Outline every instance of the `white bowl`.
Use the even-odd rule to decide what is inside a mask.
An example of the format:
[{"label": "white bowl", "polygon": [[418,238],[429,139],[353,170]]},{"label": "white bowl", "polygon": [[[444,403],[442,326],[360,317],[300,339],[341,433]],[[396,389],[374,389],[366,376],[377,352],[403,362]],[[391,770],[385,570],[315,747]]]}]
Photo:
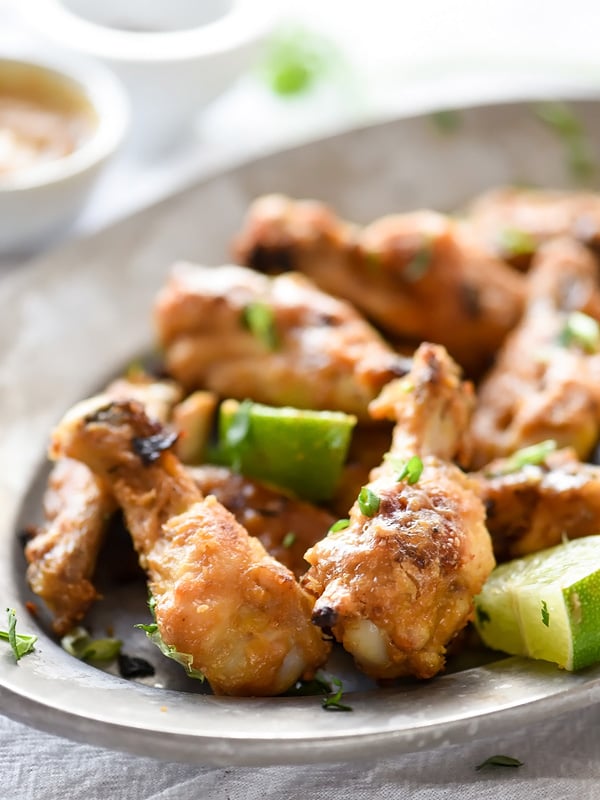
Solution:
[{"label": "white bowl", "polygon": [[81,94],[83,103],[92,108],[94,119],[90,133],[70,154],[0,175],[0,254],[15,254],[34,251],[71,224],[79,213],[100,171],[116,151],[123,140],[128,124],[129,112],[126,95],[115,77],[103,66],[85,58],[51,54],[33,56],[29,53],[3,48],[0,52],[0,70],[31,69],[33,75],[39,70],[60,83],[70,85],[74,93]]},{"label": "white bowl", "polygon": [[24,3],[22,9],[38,32],[65,48],[74,49],[100,59],[114,70],[129,90],[133,111],[133,143],[138,150],[154,152],[171,143],[189,128],[192,120],[205,105],[223,91],[246,69],[252,65],[260,45],[272,27],[275,11],[273,0],[126,0],[37,0],[37,3]]}]

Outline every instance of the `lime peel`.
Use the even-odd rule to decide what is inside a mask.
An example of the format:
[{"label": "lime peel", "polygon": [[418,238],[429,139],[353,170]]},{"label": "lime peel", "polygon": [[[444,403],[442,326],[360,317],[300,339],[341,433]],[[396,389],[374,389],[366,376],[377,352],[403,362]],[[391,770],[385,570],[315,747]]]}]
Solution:
[{"label": "lime peel", "polygon": [[495,569],[475,600],[475,625],[484,643],[493,649],[552,662],[565,669],[574,671],[600,661],[600,536],[591,536],[571,541],[501,565]]}]

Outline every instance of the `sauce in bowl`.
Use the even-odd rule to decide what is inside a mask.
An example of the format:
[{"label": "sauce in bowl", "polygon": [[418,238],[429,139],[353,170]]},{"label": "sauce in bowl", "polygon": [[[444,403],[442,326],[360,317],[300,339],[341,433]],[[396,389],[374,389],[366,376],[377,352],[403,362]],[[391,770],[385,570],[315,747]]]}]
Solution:
[{"label": "sauce in bowl", "polygon": [[0,179],[33,169],[48,162],[68,156],[90,139],[96,129],[98,121],[95,110],[83,91],[77,83],[47,68],[15,61],[0,59]]}]

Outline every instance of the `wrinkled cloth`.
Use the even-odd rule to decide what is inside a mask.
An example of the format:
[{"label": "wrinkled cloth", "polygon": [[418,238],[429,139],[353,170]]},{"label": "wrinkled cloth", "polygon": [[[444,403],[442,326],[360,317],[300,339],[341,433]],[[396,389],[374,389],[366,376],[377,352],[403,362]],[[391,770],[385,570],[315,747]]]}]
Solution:
[{"label": "wrinkled cloth", "polygon": [[[463,800],[540,800],[570,798],[581,800],[600,798],[600,707],[596,705],[527,727],[525,710],[522,729],[498,738],[479,739],[466,744],[379,760],[308,766],[282,766],[266,768],[211,768],[142,758],[75,743],[39,732],[0,716],[0,800],[39,798],[54,800],[81,798],[92,800],[269,800],[387,800],[409,797],[418,800],[436,800],[459,797]],[[476,766],[497,753],[507,755],[524,762],[521,767],[487,767],[477,771]]]}]

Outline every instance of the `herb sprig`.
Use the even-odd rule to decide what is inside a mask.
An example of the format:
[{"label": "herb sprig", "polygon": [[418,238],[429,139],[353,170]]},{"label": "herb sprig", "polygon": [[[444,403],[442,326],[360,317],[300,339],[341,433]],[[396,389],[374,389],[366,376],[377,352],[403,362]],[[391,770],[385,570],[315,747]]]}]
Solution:
[{"label": "herb sprig", "polygon": [[0,639],[8,642],[12,650],[16,662],[18,662],[21,658],[34,650],[37,640],[37,636],[17,633],[16,628],[17,621],[16,612],[12,609],[7,608],[8,622],[8,631],[0,630]]}]

